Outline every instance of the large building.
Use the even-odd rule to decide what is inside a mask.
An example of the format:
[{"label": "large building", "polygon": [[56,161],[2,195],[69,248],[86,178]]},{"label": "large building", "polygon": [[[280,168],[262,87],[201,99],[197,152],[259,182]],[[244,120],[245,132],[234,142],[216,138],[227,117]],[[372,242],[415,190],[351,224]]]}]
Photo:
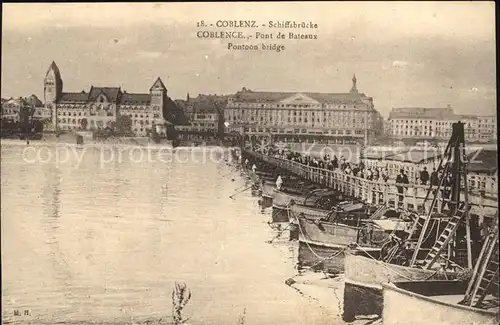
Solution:
[{"label": "large building", "polygon": [[2,99],[1,108],[1,118],[7,120],[14,122],[19,122],[21,113],[24,110],[30,110],[31,115],[34,120],[39,120],[50,119],[51,115],[49,110],[45,109],[43,103],[34,94],[30,96],[25,98],[22,97],[6,99]]},{"label": "large building", "polygon": [[44,91],[45,107],[51,111],[53,128],[60,130],[95,130],[113,126],[121,115],[130,117],[132,124],[131,131],[140,137],[146,135],[157,125],[163,125],[171,112],[175,116],[175,103],[168,97],[166,88],[160,77],[155,81],[148,93],[128,93],[119,87],[98,87],[92,86],[89,91],[73,92],[64,92],[61,74],[56,64],[52,62],[46,74],[44,81]]},{"label": "large building", "polygon": [[352,78],[352,87],[349,93],[320,93],[298,92],[257,92],[244,88],[233,96],[229,97],[225,113],[225,118],[229,130],[232,125],[243,125],[246,139],[264,140],[271,138],[275,140],[290,142],[320,142],[329,143],[362,142],[382,133],[383,121],[379,112],[374,108],[373,99],[358,91],[356,76]]},{"label": "large building", "polygon": [[196,97],[191,97],[187,94],[186,100],[176,100],[177,105],[183,108],[185,116],[187,117],[188,121],[182,125],[176,125],[175,127],[179,134],[189,137],[190,135],[201,136],[203,135],[213,137],[222,136],[224,131],[224,111],[227,104],[227,100],[228,96],[220,95],[210,95],[200,94]]},{"label": "large building", "polygon": [[3,120],[9,120],[13,122],[19,122],[20,117],[20,113],[22,109],[29,107],[28,102],[23,97],[18,98],[2,99],[1,110],[1,116]]},{"label": "large building", "polygon": [[496,136],[496,116],[459,115],[454,112],[450,105],[445,108],[427,108],[415,107],[393,108],[387,122],[389,127],[388,130],[391,136],[398,139],[421,140],[448,140],[451,135],[452,128],[452,124],[458,121],[465,123],[465,136],[467,141],[481,141],[485,142],[495,140]]}]

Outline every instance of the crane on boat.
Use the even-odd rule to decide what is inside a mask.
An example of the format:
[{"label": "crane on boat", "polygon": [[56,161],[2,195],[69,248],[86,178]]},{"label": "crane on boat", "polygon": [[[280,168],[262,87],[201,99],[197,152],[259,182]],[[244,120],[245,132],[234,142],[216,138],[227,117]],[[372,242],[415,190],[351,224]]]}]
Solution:
[{"label": "crane on boat", "polygon": [[[408,237],[407,242],[414,242],[413,252],[409,264],[410,268],[417,265],[417,258],[421,252],[422,244],[428,235],[429,225],[435,213],[436,204],[440,201],[444,205],[447,203],[449,209],[448,214],[448,222],[446,226],[437,237],[432,247],[425,255],[424,259],[419,266],[426,269],[430,269],[436,262],[440,258],[444,258],[448,263],[455,264],[450,258],[452,253],[451,243],[454,239],[457,229],[461,223],[465,223],[466,231],[467,260],[468,268],[472,269],[471,243],[470,232],[470,215],[469,217],[470,206],[468,200],[467,163],[467,156],[465,150],[465,139],[464,124],[460,122],[452,124],[452,134],[442,156],[438,169],[443,171],[442,176],[436,188],[431,185],[428,189],[423,204],[425,214],[416,216]],[[451,190],[451,194],[450,198],[443,197],[439,198],[440,193],[444,192],[444,190]],[[445,180],[449,174],[450,183],[446,185]],[[444,251],[448,247],[448,254]]]}]

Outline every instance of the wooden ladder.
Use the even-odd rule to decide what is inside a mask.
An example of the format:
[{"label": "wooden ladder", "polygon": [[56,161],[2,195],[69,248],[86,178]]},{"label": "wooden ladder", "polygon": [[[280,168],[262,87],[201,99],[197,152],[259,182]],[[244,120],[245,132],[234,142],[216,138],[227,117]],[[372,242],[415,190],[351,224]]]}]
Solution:
[{"label": "wooden ladder", "polygon": [[408,240],[413,241],[417,241],[418,237],[413,236],[416,234],[420,234],[420,232],[423,228],[425,225],[426,221],[429,217],[430,220],[430,217],[425,215],[417,214],[413,223],[411,230],[409,231]]},{"label": "wooden ladder", "polygon": [[431,268],[440,255],[444,248],[446,248],[456,231],[461,221],[465,215],[466,210],[463,210],[463,204],[461,209],[456,209],[454,215],[450,219],[438,238],[436,240],[433,246],[427,255],[423,262],[423,267],[427,269]]},{"label": "wooden ladder", "polygon": [[492,286],[496,286],[498,291],[499,257],[498,225],[497,225],[493,234],[490,234],[486,239],[477,262],[474,269],[473,274],[466,292],[464,299],[461,303],[468,306],[479,307],[490,290]]}]

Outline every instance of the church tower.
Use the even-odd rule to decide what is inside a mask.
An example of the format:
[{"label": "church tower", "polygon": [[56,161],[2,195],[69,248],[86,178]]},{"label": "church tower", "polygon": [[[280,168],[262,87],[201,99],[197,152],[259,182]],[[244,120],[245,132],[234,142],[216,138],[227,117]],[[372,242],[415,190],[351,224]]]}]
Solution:
[{"label": "church tower", "polygon": [[153,108],[158,107],[161,113],[163,111],[163,107],[164,107],[167,101],[167,90],[161,79],[161,78],[158,77],[157,79],[150,89],[151,105]]},{"label": "church tower", "polygon": [[59,69],[53,60],[47,71],[46,75],[44,79],[44,103],[46,109],[50,109],[52,117],[52,125],[55,131],[58,129],[57,110],[57,102],[61,97],[63,89],[63,82],[60,73]]},{"label": "church tower", "polygon": [[44,81],[44,98],[45,104],[55,104],[59,100],[62,93],[63,87],[63,81],[62,81],[59,69],[54,61],[53,61],[49,67],[46,74]]},{"label": "church tower", "polygon": [[357,85],[357,80],[355,75],[354,73],[352,80],[352,87],[350,91],[352,93],[358,93],[357,87],[356,83]]}]

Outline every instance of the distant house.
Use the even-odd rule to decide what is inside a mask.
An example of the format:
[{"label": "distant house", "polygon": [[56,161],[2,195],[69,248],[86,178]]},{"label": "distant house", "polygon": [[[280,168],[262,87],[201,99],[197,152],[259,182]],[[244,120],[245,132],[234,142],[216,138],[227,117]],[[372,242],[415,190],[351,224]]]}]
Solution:
[{"label": "distant house", "polygon": [[25,98],[20,97],[16,99],[12,98],[2,101],[2,109],[1,114],[2,112],[1,118],[4,120],[9,120],[15,122],[19,122],[20,118],[20,114],[22,110],[26,108],[30,108],[31,106]]},{"label": "distant house", "polygon": [[50,120],[51,118],[51,110],[45,107],[41,100],[35,95],[33,93],[32,95],[26,98],[26,103],[27,101],[28,105],[35,109],[34,111],[33,118],[37,120]]},{"label": "distant house", "polygon": [[496,114],[486,116],[470,115],[460,115],[455,113],[450,104],[446,107],[437,108],[409,107],[393,108],[386,123],[386,131],[396,139],[410,142],[426,140],[440,141],[449,139],[452,131],[452,124],[459,121],[464,123],[465,138],[467,142],[496,140]]},{"label": "distant house", "polygon": [[176,130],[185,135],[192,134],[216,136],[221,136],[224,132],[224,110],[227,104],[227,100],[228,96],[212,95],[207,95],[201,94],[196,97],[191,97],[187,94],[186,100],[175,100],[178,106],[182,107],[184,113],[189,120],[188,123],[181,125],[176,125]]},{"label": "distant house", "polygon": [[468,155],[468,160],[469,162],[467,166],[468,176],[468,182],[471,189],[479,189],[489,193],[496,193],[498,190],[498,157],[497,159],[498,151],[496,150],[486,150],[480,149]]}]

